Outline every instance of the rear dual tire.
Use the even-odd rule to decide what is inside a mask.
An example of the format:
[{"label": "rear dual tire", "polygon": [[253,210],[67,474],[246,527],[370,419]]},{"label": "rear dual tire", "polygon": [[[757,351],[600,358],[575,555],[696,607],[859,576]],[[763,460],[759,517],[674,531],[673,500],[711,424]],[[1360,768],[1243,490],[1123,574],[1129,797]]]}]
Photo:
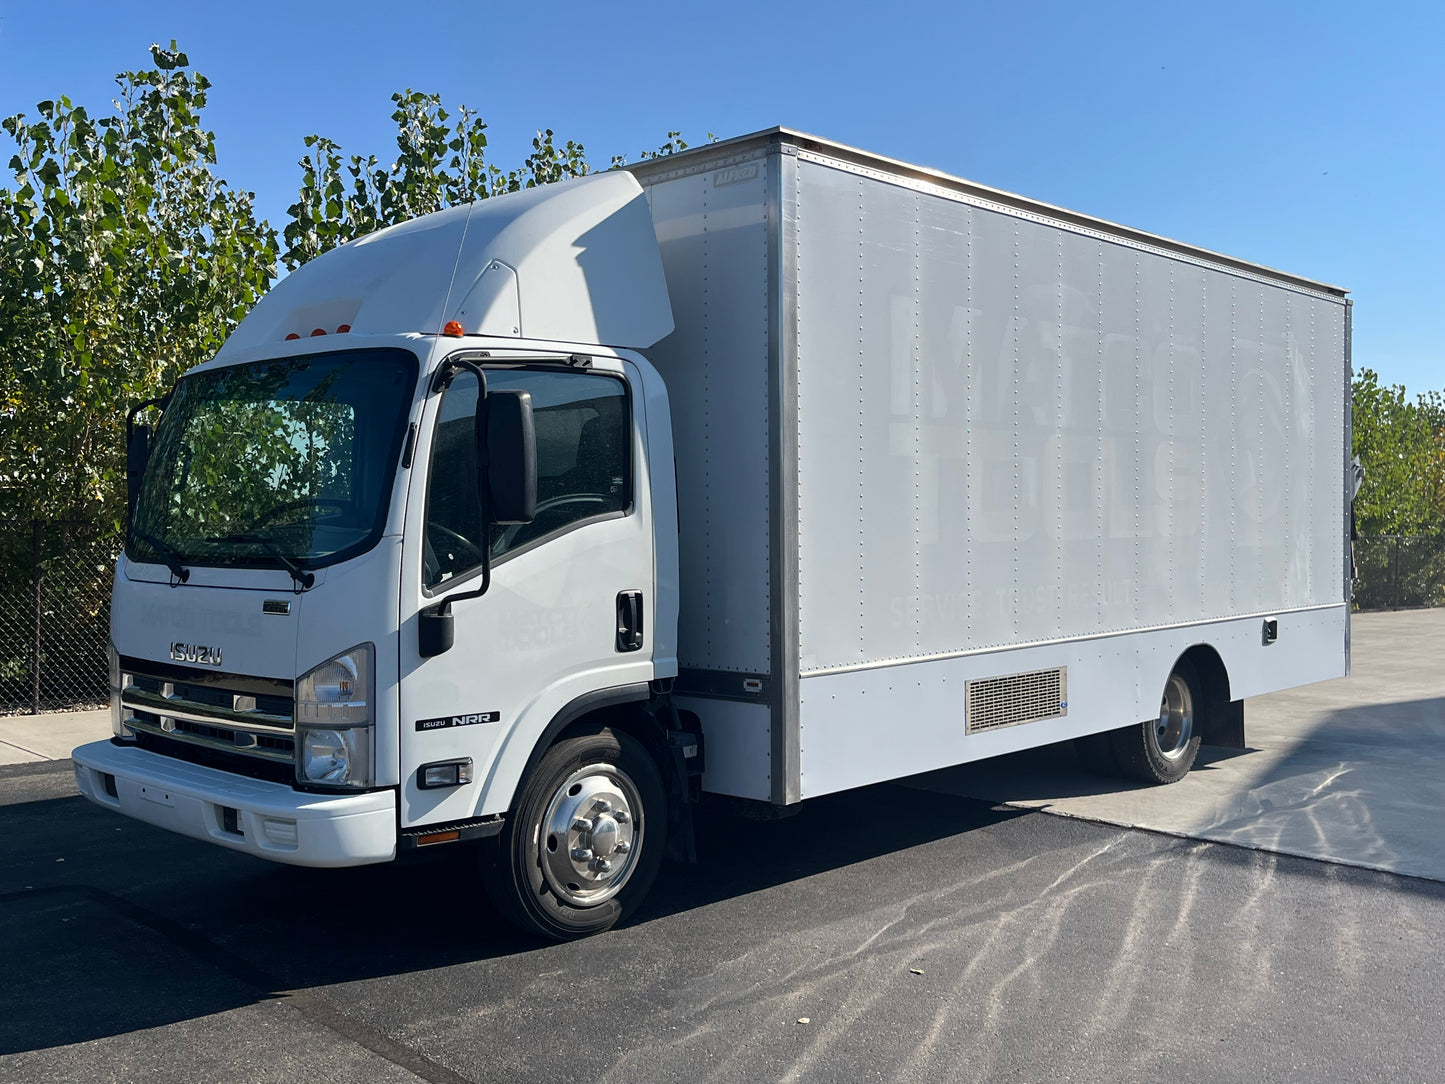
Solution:
[{"label": "rear dual tire", "polygon": [[1203,705],[1202,689],[1196,669],[1188,660],[1180,659],[1165,684],[1158,717],[1121,729],[1076,740],[1076,746],[1086,767],[1102,774],[1115,774],[1149,783],[1171,783],[1183,778],[1194,765],[1202,738],[1200,711]]}]

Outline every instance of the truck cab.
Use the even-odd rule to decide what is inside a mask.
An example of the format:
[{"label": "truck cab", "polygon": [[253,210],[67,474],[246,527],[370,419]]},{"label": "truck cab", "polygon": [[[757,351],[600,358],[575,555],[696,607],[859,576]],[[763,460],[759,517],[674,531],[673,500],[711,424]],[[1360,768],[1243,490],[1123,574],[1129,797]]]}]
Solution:
[{"label": "truck cab", "polygon": [[[676,502],[666,388],[639,350],[670,332],[672,320],[647,203],[633,176],[614,172],[449,210],[348,243],[285,278],[246,318],[216,358],[185,374],[167,398],[152,442],[142,427],[131,451],[143,462],[127,544],[117,564],[111,616],[112,739],[75,750],[76,780],[88,798],[150,823],[278,862],[325,867],[391,861],[402,849],[490,836],[499,901],[515,919],[557,937],[609,926],[648,885],[666,846],[669,798],[687,788],[684,750],[699,747],[664,694],[677,672]],[[518,813],[533,823],[516,836]]]}]

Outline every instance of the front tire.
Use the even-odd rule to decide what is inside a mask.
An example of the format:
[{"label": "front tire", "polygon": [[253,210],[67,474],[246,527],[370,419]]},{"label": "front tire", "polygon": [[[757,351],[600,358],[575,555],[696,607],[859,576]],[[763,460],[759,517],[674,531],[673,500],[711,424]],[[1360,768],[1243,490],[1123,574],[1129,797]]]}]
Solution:
[{"label": "front tire", "polygon": [[495,868],[486,883],[494,901],[508,918],[524,929],[557,940],[571,940],[609,929],[634,909],[654,882],[665,850],[668,818],[666,790],[654,760],[639,742],[624,732],[602,727],[594,733],[567,738],[550,748],[527,780],[514,813],[498,840]]},{"label": "front tire", "polygon": [[1197,672],[1190,662],[1181,658],[1167,680],[1163,691],[1159,716],[1112,733],[1112,743],[1117,765],[1122,774],[1150,783],[1171,783],[1183,778],[1193,766],[1201,741],[1203,696]]}]

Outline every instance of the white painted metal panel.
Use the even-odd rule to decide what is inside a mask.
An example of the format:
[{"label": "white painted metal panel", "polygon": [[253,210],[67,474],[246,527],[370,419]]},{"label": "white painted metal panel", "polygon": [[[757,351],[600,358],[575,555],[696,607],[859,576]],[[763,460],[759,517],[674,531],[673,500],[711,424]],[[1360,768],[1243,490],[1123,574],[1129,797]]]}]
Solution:
[{"label": "white painted metal panel", "polygon": [[[1310,597],[1319,601],[1344,597],[1342,583],[1347,573],[1348,529],[1349,516],[1343,484],[1327,484],[1332,473],[1351,460],[1350,436],[1341,432],[1342,422],[1348,416],[1347,385],[1350,375],[1329,364],[1314,364],[1308,370],[1315,407],[1309,434],[1313,451],[1308,484],[1312,503],[1309,541],[1298,543],[1296,550],[1308,543],[1310,568]],[[1323,360],[1348,356],[1344,322],[1333,318],[1334,313],[1311,306],[1310,311],[1311,356]],[[1346,539],[1335,547],[1316,546],[1315,540],[1328,538],[1331,532],[1339,539],[1344,528]]]},{"label": "white painted metal panel", "polygon": [[1202,578],[1202,611],[1213,614],[1240,612],[1235,605],[1236,545],[1237,462],[1239,443],[1233,439],[1221,439],[1232,431],[1238,416],[1237,359],[1235,349],[1234,309],[1237,280],[1227,275],[1205,272],[1201,277],[1202,402],[1200,438],[1203,442],[1203,472],[1198,559]]},{"label": "white painted metal panel", "polygon": [[1333,299],[910,186],[863,170],[800,156],[798,180],[798,386],[801,654],[803,673],[1339,602],[1338,468],[1341,434],[1311,421],[1316,399],[1338,419],[1343,306]]},{"label": "white painted metal panel", "polygon": [[1262,295],[1262,321],[1259,405],[1259,457],[1261,465],[1259,496],[1258,542],[1262,557],[1263,580],[1258,598],[1266,608],[1289,606],[1288,528],[1286,512],[1286,500],[1291,480],[1291,462],[1300,452],[1287,444],[1288,377],[1288,300],[1283,291],[1265,291]]},{"label": "white painted metal panel", "polygon": [[680,696],[675,699],[680,709],[696,712],[703,724],[706,760],[703,787],[707,792],[765,801],[771,800],[771,711],[767,705],[717,699]]},{"label": "white painted metal panel", "polygon": [[[1258,616],[1238,618],[893,665],[806,676],[801,681],[802,796],[806,798],[1037,746],[1123,725],[1154,715],[1168,673],[1183,650],[1196,643],[1214,644],[1229,671],[1231,696],[1238,698],[1336,676],[1342,671],[1346,607],[1342,605],[1279,615],[1280,641],[1263,646]],[[965,734],[963,713],[966,683],[975,678],[1068,666],[1068,714],[1061,718],[1031,722],[970,735]]]},{"label": "white painted metal panel", "polygon": [[971,376],[967,424],[971,439],[966,515],[955,538],[945,540],[945,559],[961,557],[975,566],[977,588],[968,603],[975,611],[971,638],[951,643],[998,644],[1015,640],[1015,563],[1012,545],[1019,532],[1020,490],[1024,484],[1022,463],[1017,460],[1013,437],[1015,411],[1014,376],[1018,366],[1020,322],[1015,309],[1018,283],[1015,221],[1000,215],[976,214],[959,207],[967,220],[976,274],[963,302],[978,310],[970,353],[963,361]]},{"label": "white painted metal panel", "polygon": [[969,221],[946,201],[918,199],[917,307],[918,349],[913,353],[912,386],[891,413],[904,415],[916,399],[915,418],[911,425],[893,417],[889,429],[903,436],[909,429],[916,449],[916,577],[911,600],[912,639],[917,652],[929,651],[929,645],[972,639],[976,613],[975,599],[984,582],[975,559],[955,561],[949,551],[951,541],[962,537],[969,518],[969,504],[980,496],[971,474],[977,449],[969,412],[974,401],[973,374],[968,362],[976,335],[982,334],[981,314],[973,292],[977,255]]},{"label": "white painted metal panel", "polygon": [[746,167],[682,176],[649,185],[648,193],[676,320],[676,330],[648,353],[670,392],[678,479],[680,564],[679,661],[683,668],[765,674],[770,670],[769,445],[767,162],[760,158]]},{"label": "white painted metal panel", "polygon": [[[860,346],[861,234],[857,207],[864,179],[834,172],[816,173],[816,183],[828,191],[821,199],[804,192],[803,170],[799,171],[796,224],[798,361],[797,420],[800,434],[806,429],[812,436],[814,466],[800,458],[798,472],[800,638],[806,650],[832,658],[859,658],[862,654],[863,595],[862,534],[858,521],[863,503],[860,444],[865,392]],[[803,537],[830,535],[832,545],[803,546]],[[827,372],[827,379],[810,379],[813,372]],[[805,655],[801,665],[807,669],[813,661]],[[830,617],[840,614],[844,619],[831,625]]]},{"label": "white painted metal panel", "polygon": [[1113,284],[1108,291],[1096,286],[1099,321],[1103,330],[1100,361],[1096,369],[1101,403],[1099,472],[1102,516],[1100,573],[1089,591],[1099,599],[1099,629],[1132,628],[1139,623],[1142,602],[1138,579],[1144,543],[1143,476],[1137,433],[1138,421],[1145,409],[1146,384],[1143,365],[1143,345],[1139,337],[1137,292],[1142,253],[1124,246],[1098,241],[1100,281]]}]

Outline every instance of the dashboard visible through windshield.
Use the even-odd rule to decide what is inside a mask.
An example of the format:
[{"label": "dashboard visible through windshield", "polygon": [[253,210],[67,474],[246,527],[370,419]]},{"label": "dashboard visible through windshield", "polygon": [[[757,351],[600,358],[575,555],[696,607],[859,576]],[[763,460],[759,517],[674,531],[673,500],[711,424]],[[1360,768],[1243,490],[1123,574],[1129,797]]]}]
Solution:
[{"label": "dashboard visible through windshield", "polygon": [[193,565],[308,569],[337,563],[374,547],[382,532],[416,378],[417,358],[402,349],[376,349],[308,356],[199,371],[180,380],[158,426],[154,448],[140,492],[126,553],[136,561]]}]

